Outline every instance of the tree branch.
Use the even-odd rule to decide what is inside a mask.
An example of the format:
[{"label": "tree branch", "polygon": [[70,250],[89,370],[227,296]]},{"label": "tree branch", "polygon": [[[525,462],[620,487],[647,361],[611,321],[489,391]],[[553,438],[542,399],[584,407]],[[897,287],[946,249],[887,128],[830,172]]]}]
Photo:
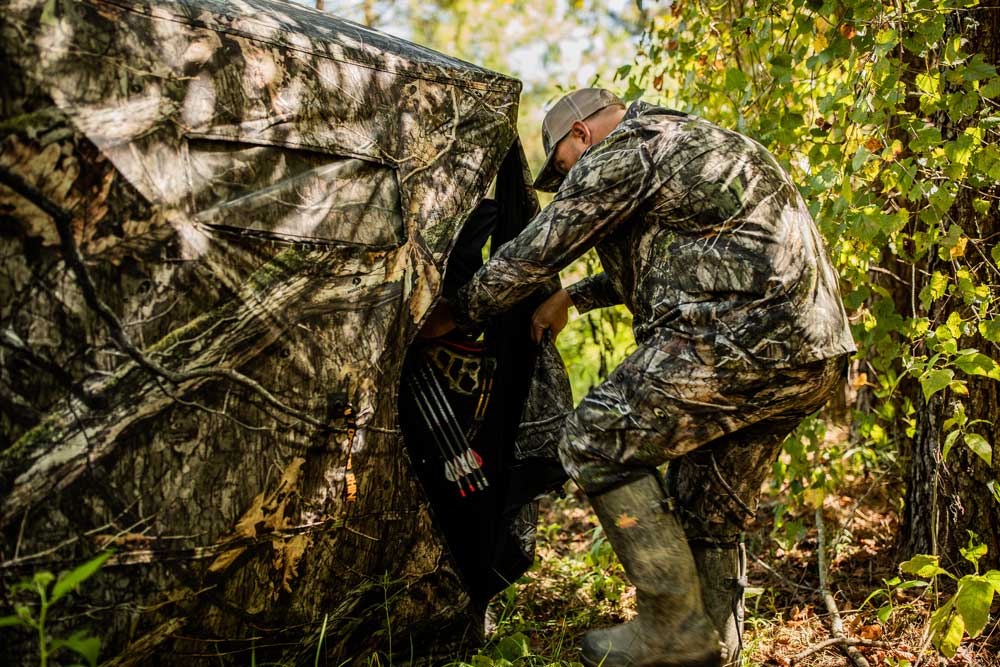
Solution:
[{"label": "tree branch", "polygon": [[863,646],[875,648],[888,649],[892,648],[891,644],[884,642],[842,637],[835,637],[820,642],[811,646],[794,656],[791,660],[791,664],[794,665],[800,661],[813,654],[832,646],[847,647]]},{"label": "tree branch", "polygon": [[827,609],[831,616],[831,632],[834,641],[852,661],[856,667],[870,667],[869,661],[856,649],[854,643],[846,637],[841,616],[834,598],[828,587],[827,576],[828,572],[825,551],[825,526],[822,515],[822,505],[815,512],[818,535],[817,540],[818,565],[820,584],[820,593]]},{"label": "tree branch", "polygon": [[0,168],[0,184],[5,185],[50,216],[57,229],[65,262],[75,275],[85,301],[106,324],[117,347],[127,354],[136,364],[148,372],[176,384],[199,378],[223,378],[246,387],[257,393],[270,405],[319,429],[326,429],[328,425],[306,413],[286,405],[256,381],[232,369],[219,367],[206,367],[179,373],[166,368],[147,356],[133,344],[117,315],[100,298],[83,260],[72,231],[72,216],[70,212],[52,202],[36,188],[5,168]]}]

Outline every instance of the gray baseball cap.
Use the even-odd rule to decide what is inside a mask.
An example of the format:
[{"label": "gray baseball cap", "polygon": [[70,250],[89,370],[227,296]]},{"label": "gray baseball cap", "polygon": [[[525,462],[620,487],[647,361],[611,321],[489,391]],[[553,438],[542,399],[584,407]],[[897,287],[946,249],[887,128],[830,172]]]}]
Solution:
[{"label": "gray baseball cap", "polygon": [[578,120],[583,120],[598,111],[612,105],[624,105],[624,102],[608,90],[597,88],[585,88],[570,92],[557,101],[547,113],[542,124],[542,137],[546,160],[533,185],[537,189],[544,192],[556,192],[565,176],[558,172],[553,163],[555,150],[558,144],[570,131],[574,122]]}]

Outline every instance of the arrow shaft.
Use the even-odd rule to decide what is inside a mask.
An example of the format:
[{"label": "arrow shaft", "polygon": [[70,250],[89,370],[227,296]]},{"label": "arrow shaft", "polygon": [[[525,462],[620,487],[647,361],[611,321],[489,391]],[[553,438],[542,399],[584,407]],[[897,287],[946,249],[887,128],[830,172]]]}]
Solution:
[{"label": "arrow shaft", "polygon": [[[471,447],[464,434],[458,426],[458,421],[436,375],[426,367],[422,367],[421,370],[430,388],[430,394],[437,404],[439,409],[443,412],[443,420],[450,429],[451,434],[457,444],[460,451],[467,452],[472,455]],[[472,471],[471,475],[480,491],[490,485],[478,464]]]},{"label": "arrow shaft", "polygon": [[460,477],[456,473],[453,466],[450,462],[455,454],[450,446],[443,442],[439,434],[442,433],[442,428],[430,407],[429,403],[425,403],[427,398],[420,389],[419,384],[413,374],[408,373],[411,393],[425,423],[432,436],[435,445],[444,464],[446,478],[455,482],[460,493],[464,498],[465,494]]}]

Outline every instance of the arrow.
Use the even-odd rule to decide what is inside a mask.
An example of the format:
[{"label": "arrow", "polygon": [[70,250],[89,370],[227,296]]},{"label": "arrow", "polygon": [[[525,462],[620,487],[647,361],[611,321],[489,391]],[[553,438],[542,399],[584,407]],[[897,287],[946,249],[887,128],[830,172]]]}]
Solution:
[{"label": "arrow", "polygon": [[465,436],[457,424],[457,419],[436,375],[426,367],[421,367],[420,370],[430,388],[431,397],[445,416],[444,422],[450,428],[452,436],[458,444],[458,450],[464,454],[468,454],[467,460],[476,463],[471,469],[471,476],[479,490],[483,490],[489,486],[488,481],[482,471],[481,467],[482,457],[472,449]]}]

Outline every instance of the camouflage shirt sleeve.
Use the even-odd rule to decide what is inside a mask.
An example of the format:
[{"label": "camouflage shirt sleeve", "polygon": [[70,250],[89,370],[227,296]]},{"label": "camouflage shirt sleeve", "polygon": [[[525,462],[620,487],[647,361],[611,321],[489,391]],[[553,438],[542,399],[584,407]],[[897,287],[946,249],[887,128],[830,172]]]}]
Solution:
[{"label": "camouflage shirt sleeve", "polygon": [[528,296],[543,282],[609,235],[631,216],[654,191],[655,168],[646,147],[638,135],[627,130],[614,133],[585,154],[570,171],[551,204],[535,217],[516,238],[499,248],[494,257],[461,288],[451,303],[453,317],[460,328],[469,329],[493,315],[506,310]]},{"label": "camouflage shirt sleeve", "polygon": [[574,306],[580,314],[595,309],[621,304],[625,301],[607,273],[603,272],[585,278],[571,285],[567,289]]}]

